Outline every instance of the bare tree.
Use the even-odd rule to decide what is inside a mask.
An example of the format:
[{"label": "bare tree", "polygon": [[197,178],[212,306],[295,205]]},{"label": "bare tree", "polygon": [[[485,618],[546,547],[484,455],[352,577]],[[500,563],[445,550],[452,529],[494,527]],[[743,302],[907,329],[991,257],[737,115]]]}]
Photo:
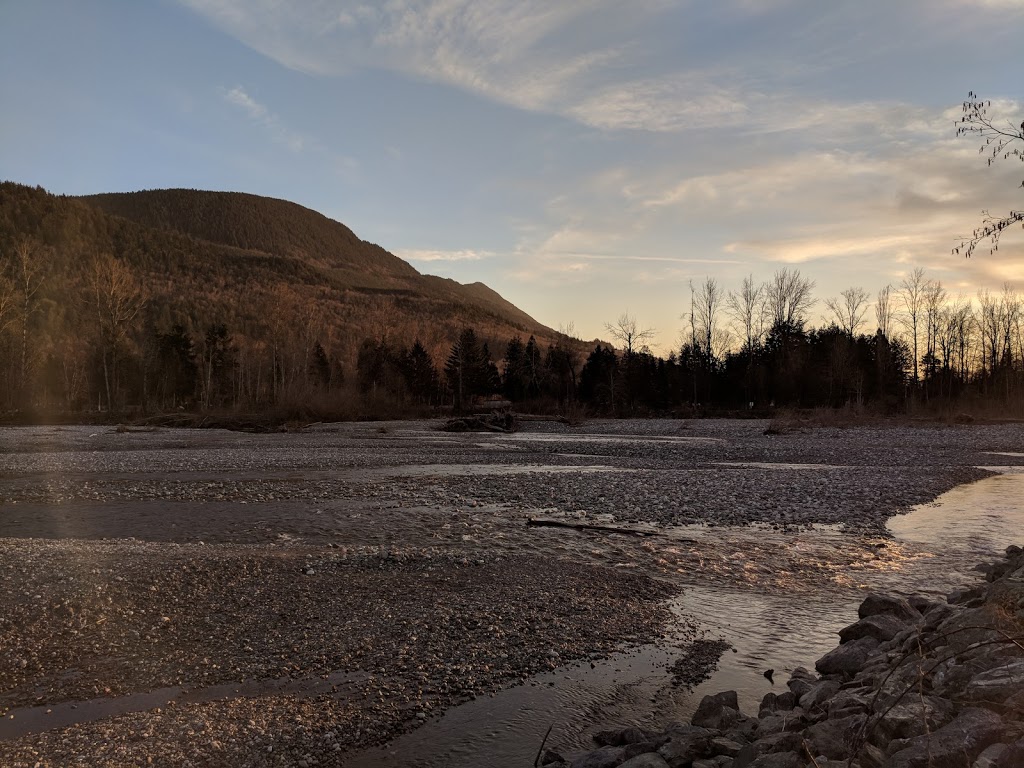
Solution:
[{"label": "bare tree", "polygon": [[825,300],[826,306],[840,328],[851,337],[856,335],[863,324],[868,305],[868,293],[861,287],[852,287],[841,292],[839,299],[834,298]]},{"label": "bare tree", "polygon": [[[956,136],[970,136],[983,141],[978,153],[987,155],[987,163],[990,167],[998,159],[1009,159],[1014,157],[1024,162],[1024,150],[1017,142],[1024,143],[1024,121],[1018,129],[1007,119],[1004,124],[998,124],[987,114],[992,101],[979,99],[975,93],[969,91],[968,100],[963,103],[963,115],[956,125]],[[986,209],[982,214],[982,224],[974,230],[971,236],[963,239],[959,247],[953,249],[954,253],[963,253],[968,259],[980,242],[989,241],[991,254],[998,250],[999,240],[1006,229],[1017,223],[1024,223],[1024,209],[1016,209],[1003,216],[993,216]]]},{"label": "bare tree", "polygon": [[875,314],[877,327],[887,339],[891,337],[891,330],[893,314],[893,308],[891,303],[892,295],[892,287],[888,284],[878,291],[875,306]]},{"label": "bare tree", "polygon": [[740,331],[747,351],[752,351],[761,340],[763,336],[766,313],[765,298],[765,285],[754,283],[753,275],[744,278],[739,292],[729,292],[726,299],[726,311],[732,318]]},{"label": "bare tree", "polygon": [[915,383],[919,381],[919,332],[924,308],[925,294],[928,283],[923,268],[917,267],[911,273],[902,279],[898,293],[904,308],[904,313],[901,319],[911,338],[913,357],[913,373]]},{"label": "bare tree", "polygon": [[802,276],[798,270],[785,268],[776,272],[766,286],[766,302],[770,319],[774,325],[800,325],[805,321],[807,312],[815,302],[812,292],[816,282]]},{"label": "bare tree", "polygon": [[928,363],[928,368],[925,375],[935,375],[938,361],[937,352],[937,344],[943,320],[942,315],[946,299],[946,292],[939,280],[930,280],[925,284],[924,298],[926,341],[926,351],[925,356]]},{"label": "bare tree", "polygon": [[634,317],[627,310],[613,323],[606,323],[605,328],[615,340],[619,342],[628,354],[633,354],[646,342],[652,339],[655,334],[655,328],[642,328]]},{"label": "bare tree", "polygon": [[113,408],[113,396],[117,388],[117,357],[118,347],[126,338],[133,322],[145,305],[145,298],[142,290],[128,267],[109,255],[101,255],[94,260],[87,275],[87,298],[96,319],[101,343],[104,380],[108,408]]},{"label": "bare tree", "polygon": [[28,376],[28,332],[39,303],[39,292],[42,286],[44,277],[44,267],[42,259],[43,249],[36,243],[28,239],[22,239],[14,247],[14,265],[15,282],[20,295],[21,315],[20,320],[21,334],[19,380],[19,389],[24,397]]},{"label": "bare tree", "polygon": [[14,313],[16,305],[16,288],[14,282],[0,274],[0,335],[10,326],[14,324]]},{"label": "bare tree", "polygon": [[718,321],[724,297],[722,291],[715,279],[708,276],[695,292],[692,280],[690,286],[693,299],[692,304],[691,321],[697,348],[709,365],[721,350],[718,345],[722,340]]}]

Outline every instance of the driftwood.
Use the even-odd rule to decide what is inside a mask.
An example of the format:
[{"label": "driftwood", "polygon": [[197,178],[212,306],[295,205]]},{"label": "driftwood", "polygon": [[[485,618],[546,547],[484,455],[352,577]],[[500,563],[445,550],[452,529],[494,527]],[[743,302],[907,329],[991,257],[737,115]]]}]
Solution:
[{"label": "driftwood", "polygon": [[545,518],[528,518],[526,527],[552,527],[596,531],[608,533],[616,533],[641,537],[660,536],[660,532],[590,523],[585,523]]}]

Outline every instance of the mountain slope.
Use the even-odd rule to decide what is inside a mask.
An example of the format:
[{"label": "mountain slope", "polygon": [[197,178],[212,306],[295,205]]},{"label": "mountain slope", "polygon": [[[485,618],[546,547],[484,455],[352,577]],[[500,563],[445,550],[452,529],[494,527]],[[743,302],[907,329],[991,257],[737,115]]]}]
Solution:
[{"label": "mountain slope", "polygon": [[78,199],[105,212],[134,222],[147,228],[184,235],[210,243],[297,261],[315,268],[337,287],[361,292],[423,298],[461,306],[492,315],[517,327],[521,331],[549,336],[552,332],[482,283],[464,285],[449,279],[421,274],[409,264],[377,245],[360,239],[347,227],[312,210],[288,201],[235,192],[216,192],[180,189],[87,195]]},{"label": "mountain slope", "polygon": [[52,340],[86,324],[84,287],[90,264],[106,253],[129,268],[147,295],[145,323],[161,333],[177,322],[199,339],[210,325],[223,323],[242,345],[258,350],[309,346],[318,341],[338,360],[351,365],[364,338],[387,339],[396,344],[409,344],[418,336],[439,364],[462,327],[473,326],[499,358],[510,337],[534,335],[543,343],[553,343],[559,336],[480,283],[464,285],[448,279],[423,274],[377,245],[362,241],[347,227],[294,203],[238,193],[169,190],[73,197],[52,195],[42,189],[6,182],[0,184],[0,262],[0,273],[14,275],[14,245],[29,242],[37,259],[46,262],[40,298],[53,312],[35,319],[42,326],[60,319],[66,330],[47,327]]}]

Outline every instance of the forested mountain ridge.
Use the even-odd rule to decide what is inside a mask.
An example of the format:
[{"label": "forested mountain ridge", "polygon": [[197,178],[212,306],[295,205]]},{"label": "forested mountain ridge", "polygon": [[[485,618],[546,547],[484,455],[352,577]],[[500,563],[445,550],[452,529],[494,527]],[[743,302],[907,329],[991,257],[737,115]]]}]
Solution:
[{"label": "forested mountain ridge", "polygon": [[[0,185],[0,407],[39,400],[60,403],[115,401],[119,387],[123,404],[140,403],[156,379],[152,361],[172,333],[192,346],[197,365],[219,344],[231,346],[234,401],[280,402],[290,391],[295,396],[308,384],[310,364],[329,365],[337,380],[353,375],[361,346],[366,339],[408,347],[416,338],[439,366],[464,328],[473,327],[482,341],[490,341],[497,357],[508,338],[533,335],[550,345],[560,337],[481,283],[466,284],[423,274],[381,247],[361,240],[346,226],[293,203],[239,193],[168,190],[76,197],[53,195],[40,188],[3,181]],[[130,300],[119,300],[118,289]]]},{"label": "forested mountain ridge", "polygon": [[378,245],[359,239],[348,227],[317,212],[289,201],[237,192],[220,192],[184,189],[165,189],[83,196],[79,199],[104,211],[148,227],[182,234],[202,240],[243,250],[296,259],[325,270],[336,282],[352,289],[407,291],[438,299],[477,307],[518,324],[526,331],[552,332],[482,283],[461,284],[453,280],[422,274],[409,264]]}]

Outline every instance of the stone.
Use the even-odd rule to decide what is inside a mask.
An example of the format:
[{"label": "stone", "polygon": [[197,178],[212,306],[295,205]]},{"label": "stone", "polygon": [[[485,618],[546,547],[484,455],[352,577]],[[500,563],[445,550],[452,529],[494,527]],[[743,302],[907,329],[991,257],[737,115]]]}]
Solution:
[{"label": "stone", "polygon": [[668,763],[657,753],[648,752],[629,759],[620,764],[620,768],[669,768]]},{"label": "stone", "polygon": [[881,642],[887,641],[893,638],[902,631],[907,629],[907,621],[903,619],[887,614],[878,614],[866,617],[840,630],[839,634],[841,643],[847,643],[865,637],[872,637]]},{"label": "stone", "polygon": [[1002,744],[994,744],[984,749],[972,765],[971,768],[1001,768],[1001,758],[1009,749],[1008,745]]},{"label": "stone", "polygon": [[651,734],[639,728],[631,727],[620,730],[609,730],[601,731],[593,735],[594,742],[601,746],[621,746],[649,741],[651,740]]},{"label": "stone", "polygon": [[911,739],[909,746],[893,754],[890,759],[891,768],[928,768],[933,765],[945,768],[969,768],[985,748],[999,741],[1004,731],[1003,721],[996,713],[984,709],[968,708],[961,711],[954,720],[934,732],[921,735]]},{"label": "stone", "polygon": [[821,754],[833,759],[837,759],[849,756],[867,718],[863,715],[854,715],[849,717],[840,719],[826,720],[811,726],[805,732],[805,737],[813,754]]},{"label": "stone", "polygon": [[691,725],[719,730],[726,730],[736,723],[740,717],[739,712],[738,699],[736,691],[727,691],[703,697],[691,720]]},{"label": "stone", "polygon": [[792,710],[796,706],[797,700],[796,694],[788,690],[782,694],[768,693],[763,698],[759,710],[759,714],[766,711],[771,712],[775,712]]},{"label": "stone", "polygon": [[827,708],[829,719],[842,717],[857,713],[865,713],[870,709],[871,701],[871,693],[865,689],[857,689],[866,691],[861,693],[848,690],[839,692],[828,701]]},{"label": "stone", "polygon": [[858,617],[862,619],[879,615],[886,615],[911,622],[916,622],[922,619],[921,613],[913,607],[907,599],[893,596],[872,593],[862,602],[858,609]]},{"label": "stone", "polygon": [[715,737],[709,741],[709,751],[714,755],[725,755],[731,757],[735,757],[741,750],[744,745],[725,737]]},{"label": "stone", "polygon": [[796,752],[784,752],[759,756],[750,764],[750,768],[803,768],[804,762]]},{"label": "stone", "polygon": [[998,768],[1019,768],[1019,766],[1024,766],[1024,739],[1020,739],[1009,745],[1006,750],[1000,756],[998,762]]},{"label": "stone", "polygon": [[805,668],[806,667],[798,666],[790,673],[790,679],[802,679],[812,683],[817,681],[817,676]]},{"label": "stone", "polygon": [[773,734],[759,739],[755,744],[759,755],[776,752],[797,751],[801,749],[803,740],[800,733],[791,731],[784,731],[779,733]]},{"label": "stone", "polygon": [[973,701],[987,701],[1002,702],[1014,695],[1024,690],[1024,658],[981,672],[973,677],[967,684],[965,691],[966,697]]},{"label": "stone", "polygon": [[787,683],[787,687],[796,700],[798,700],[808,692],[810,691],[814,684],[814,681],[810,681],[802,678],[792,678]]},{"label": "stone", "polygon": [[822,675],[852,675],[860,671],[865,665],[878,645],[878,641],[869,637],[864,637],[836,648],[817,660],[815,667]]},{"label": "stone", "polygon": [[555,751],[549,749],[544,751],[544,753],[540,761],[540,766],[564,764],[566,762],[562,755]]},{"label": "stone", "polygon": [[623,750],[619,747],[610,747],[606,746],[585,754],[579,757],[571,763],[571,768],[616,768],[622,762],[623,756]]},{"label": "stone", "polygon": [[658,749],[658,753],[664,758],[671,768],[678,768],[688,766],[693,760],[707,755],[709,741],[713,734],[705,728],[678,724],[670,727],[667,733],[669,740]]},{"label": "stone", "polygon": [[975,586],[975,587],[955,589],[947,595],[947,602],[952,605],[961,605],[970,604],[984,597],[985,593],[985,588],[981,586]]},{"label": "stone", "polygon": [[800,697],[799,703],[800,707],[807,711],[825,708],[829,701],[840,689],[840,683],[837,681],[826,680],[818,683],[811,687],[804,695]]},{"label": "stone", "polygon": [[872,743],[882,748],[899,739],[908,739],[937,730],[952,720],[955,713],[955,706],[948,700],[932,696],[909,696],[890,708],[884,718],[875,722],[871,730],[870,739]]}]

